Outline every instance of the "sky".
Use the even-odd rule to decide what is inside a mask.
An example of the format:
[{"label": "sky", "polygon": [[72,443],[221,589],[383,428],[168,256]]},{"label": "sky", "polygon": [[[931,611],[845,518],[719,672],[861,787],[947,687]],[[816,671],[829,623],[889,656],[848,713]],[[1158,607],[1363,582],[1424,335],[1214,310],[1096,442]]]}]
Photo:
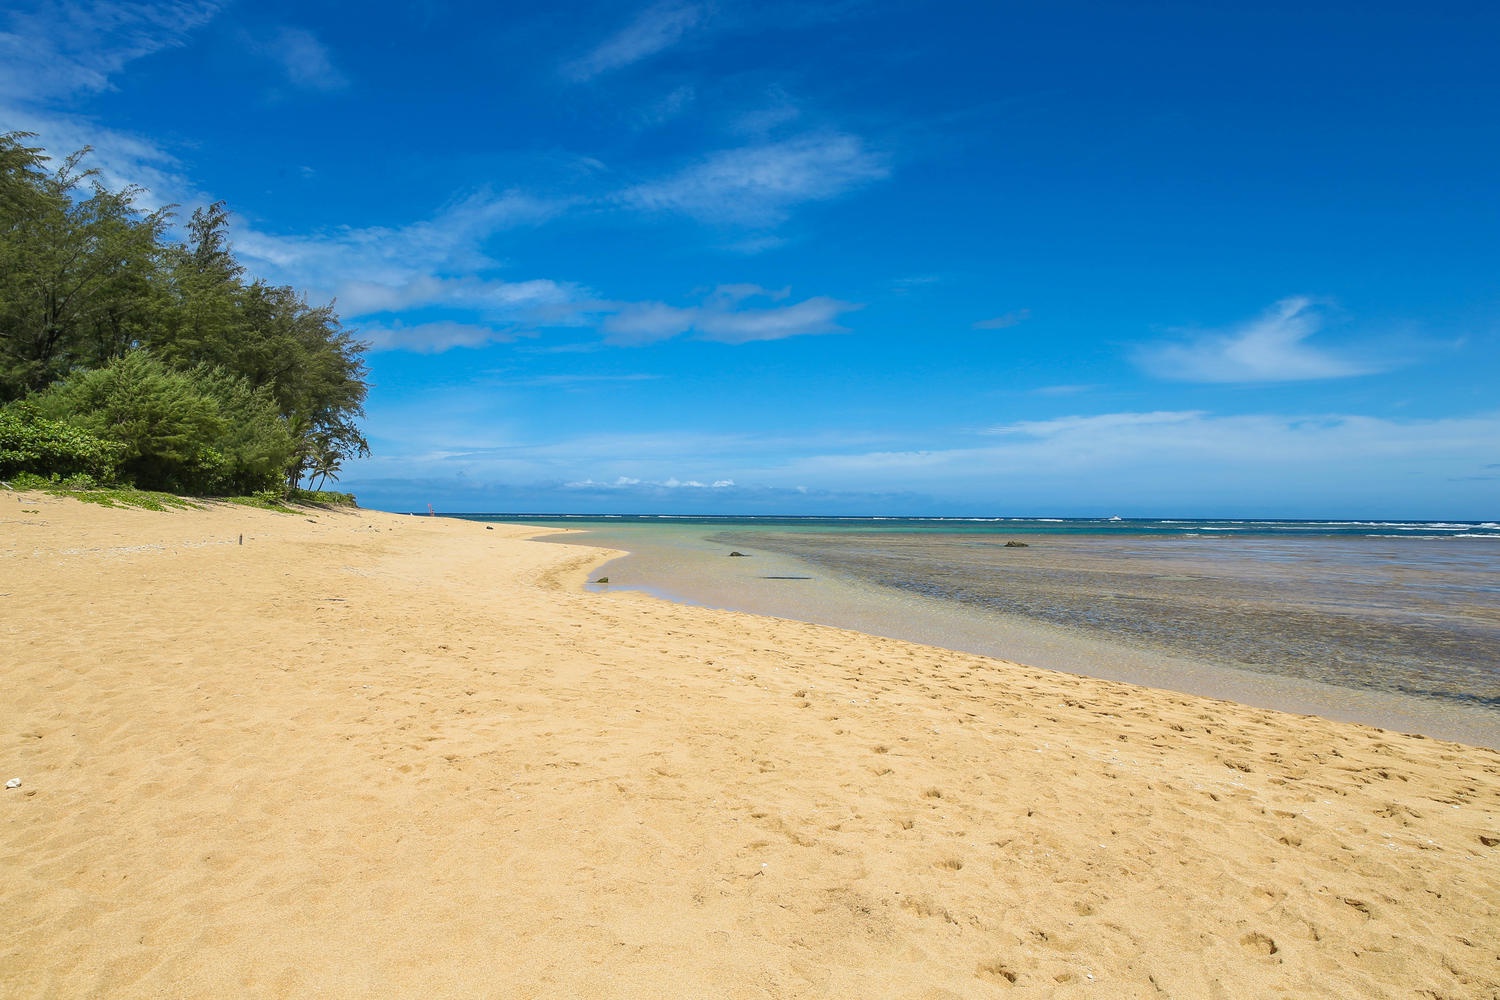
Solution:
[{"label": "sky", "polygon": [[368,458],[345,463],[338,485],[375,509],[456,512],[1500,519],[1500,6],[1483,0],[908,2],[904,0],[463,3],[8,0],[0,5],[0,130],[32,130],[57,158],[85,145],[107,184],[140,184],[142,208],[227,202],[235,251],[252,275],[302,289],[369,345]]}]

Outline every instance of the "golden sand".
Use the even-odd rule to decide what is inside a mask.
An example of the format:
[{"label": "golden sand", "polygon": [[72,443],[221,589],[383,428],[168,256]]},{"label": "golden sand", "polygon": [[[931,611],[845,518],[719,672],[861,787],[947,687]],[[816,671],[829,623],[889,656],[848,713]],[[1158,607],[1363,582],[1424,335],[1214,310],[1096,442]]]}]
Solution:
[{"label": "golden sand", "polygon": [[279,514],[228,506],[159,514],[0,491],[0,779],[22,779],[0,794],[0,994],[9,997],[1500,997],[1500,753],[1086,678],[823,627],[580,589],[604,552],[525,541],[536,529],[363,512]]}]

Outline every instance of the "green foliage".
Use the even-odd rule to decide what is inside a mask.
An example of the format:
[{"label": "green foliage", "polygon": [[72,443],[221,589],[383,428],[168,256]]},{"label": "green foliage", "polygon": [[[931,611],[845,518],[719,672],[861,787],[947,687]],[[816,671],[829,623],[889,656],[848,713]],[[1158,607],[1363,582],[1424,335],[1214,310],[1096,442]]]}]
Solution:
[{"label": "green foliage", "polygon": [[232,503],[264,509],[284,511],[294,507],[357,507],[356,498],[348,493],[304,489],[292,487],[286,487],[278,489],[258,491],[248,496],[234,496],[223,498]]},{"label": "green foliage", "polygon": [[204,366],[187,372],[171,368],[139,349],[92,371],[85,372],[34,397],[39,411],[120,446],[120,473],[142,488],[209,495],[227,492],[247,492],[277,484],[292,452],[292,441],[266,393],[252,390],[243,379]]},{"label": "green foliage", "polygon": [[79,167],[88,149],[68,156],[54,172],[46,172],[41,150],[24,145],[30,133],[0,134],[0,401],[16,399],[79,367],[92,367],[131,348],[147,331],[154,299],[161,240],[168,217],[166,210],[142,216],[133,205],[138,189],[109,190],[99,183],[95,171]]},{"label": "green foliage", "polygon": [[214,400],[227,426],[217,443],[223,458],[222,478],[215,488],[222,492],[244,492],[278,487],[294,455],[296,444],[285,421],[279,414],[270,390],[265,387],[253,388],[246,379],[217,368],[199,366],[189,373],[198,389]]},{"label": "green foliage", "polygon": [[83,502],[92,503],[107,507],[135,507],[155,511],[162,511],[170,509],[191,509],[196,506],[190,501],[169,493],[143,490],[126,486],[92,490],[75,490],[63,488],[50,492],[73,497]]},{"label": "green foliage", "polygon": [[0,478],[8,478],[23,473],[69,477],[85,477],[91,486],[95,478],[107,481],[112,478],[122,452],[118,445],[62,421],[46,419],[32,406],[22,404],[0,409]]},{"label": "green foliage", "polygon": [[189,244],[172,249],[167,264],[177,294],[176,303],[149,342],[161,358],[181,367],[209,365],[244,376],[253,386],[269,391],[297,444],[283,473],[289,486],[297,486],[304,477],[320,476],[321,458],[333,457],[335,472],[339,460],[369,454],[368,445],[354,421],[362,416],[367,387],[362,345],[343,329],[331,305],[311,306],[297,289],[254,281],[246,285],[228,244],[228,212],[220,202],[192,214]]},{"label": "green foliage", "polygon": [[286,493],[286,500],[291,503],[316,506],[347,507],[357,507],[356,497],[350,493],[332,491],[291,488]]},{"label": "green foliage", "polygon": [[120,470],[126,478],[147,489],[190,492],[215,479],[224,459],[213,446],[229,429],[213,400],[199,390],[188,375],[167,368],[143,352],[134,352],[105,367],[84,373],[33,398],[36,406],[47,416],[66,421],[94,435],[117,443],[121,449]]},{"label": "green foliage", "polygon": [[190,501],[168,493],[141,490],[128,486],[120,486],[99,488],[81,485],[79,479],[59,480],[55,477],[44,477],[28,473],[18,475],[9,483],[14,489],[36,491],[58,496],[65,496],[106,507],[135,507],[158,511],[174,508],[193,508],[197,506]]},{"label": "green foliage", "polygon": [[[144,215],[135,208],[136,189],[109,191],[82,162],[88,150],[72,154],[53,171],[29,132],[0,133],[0,404],[26,398],[38,407],[24,441],[13,427],[0,462],[47,473],[119,476],[147,487],[209,493],[244,493],[336,481],[343,460],[370,453],[359,425],[367,390],[364,346],[342,327],[331,305],[312,306],[295,289],[247,280],[228,239],[229,213],[222,202],[192,212],[183,244],[166,240],[170,209]],[[81,443],[36,444],[62,425],[107,447],[103,464],[82,462]]]}]

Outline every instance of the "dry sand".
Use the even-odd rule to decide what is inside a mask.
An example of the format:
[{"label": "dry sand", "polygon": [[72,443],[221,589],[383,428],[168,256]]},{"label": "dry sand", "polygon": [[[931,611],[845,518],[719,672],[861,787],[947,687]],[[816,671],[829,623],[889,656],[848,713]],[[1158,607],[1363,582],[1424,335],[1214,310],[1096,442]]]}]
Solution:
[{"label": "dry sand", "polygon": [[228,506],[166,513],[104,509],[35,494],[0,493],[0,778],[23,783],[0,793],[0,993],[7,997],[1500,997],[1500,754],[1487,750],[1076,677],[839,630],[666,603],[640,594],[590,595],[579,586],[604,552],[523,541],[534,529],[360,512],[277,514]]}]

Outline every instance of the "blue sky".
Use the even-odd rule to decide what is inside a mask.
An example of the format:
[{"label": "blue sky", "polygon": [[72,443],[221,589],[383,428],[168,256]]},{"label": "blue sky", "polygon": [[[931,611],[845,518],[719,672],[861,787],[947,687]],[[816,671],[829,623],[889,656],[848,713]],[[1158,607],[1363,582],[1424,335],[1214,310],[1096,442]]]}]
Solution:
[{"label": "blue sky", "polygon": [[375,454],[345,467],[341,483],[369,507],[458,511],[1497,518],[1500,511],[1500,34],[1500,7],[1486,2],[849,2],[147,3],[11,0],[0,8],[0,128],[34,130],[56,155],[87,144],[108,182],[144,185],[143,205],[229,203],[235,249],[253,274],[304,289],[372,344],[367,429]]}]

